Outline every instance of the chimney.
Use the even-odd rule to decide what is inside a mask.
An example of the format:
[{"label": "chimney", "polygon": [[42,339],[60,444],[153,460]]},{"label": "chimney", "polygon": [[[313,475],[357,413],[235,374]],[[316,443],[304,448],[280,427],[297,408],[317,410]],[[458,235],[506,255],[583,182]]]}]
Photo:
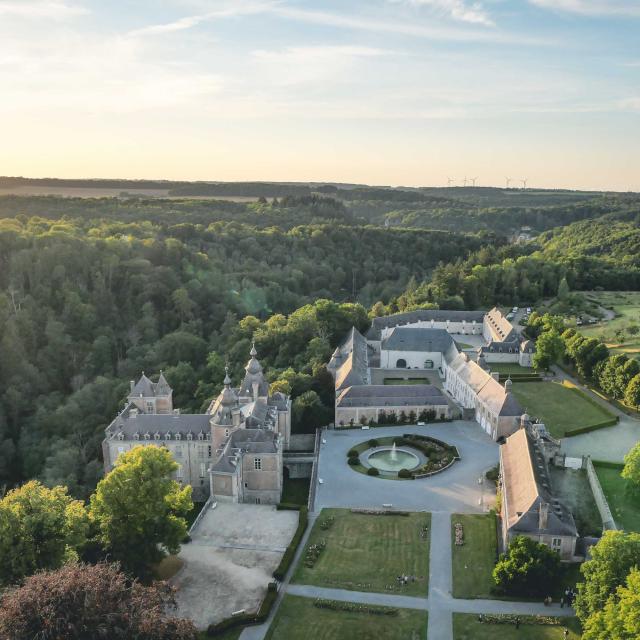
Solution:
[{"label": "chimney", "polygon": [[130,392],[132,392],[135,386],[135,382],[134,380],[130,380]]},{"label": "chimney", "polygon": [[548,522],[549,504],[545,502],[541,502],[539,512],[539,530],[546,530],[548,526]]}]

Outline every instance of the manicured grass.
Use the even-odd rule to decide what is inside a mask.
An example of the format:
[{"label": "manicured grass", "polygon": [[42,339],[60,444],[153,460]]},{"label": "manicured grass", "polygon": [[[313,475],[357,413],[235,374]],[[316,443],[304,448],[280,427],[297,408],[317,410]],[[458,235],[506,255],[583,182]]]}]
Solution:
[{"label": "manicured grass", "polygon": [[491,363],[488,365],[492,372],[496,372],[504,374],[524,374],[531,375],[537,373],[536,369],[529,367],[523,367],[518,364],[514,363]]},{"label": "manicured grass", "polygon": [[[453,514],[451,519],[453,588],[452,593],[455,598],[487,598],[492,597],[491,590],[494,585],[492,578],[492,573],[497,557],[497,526],[495,514],[482,515],[468,514]],[[455,546],[455,534],[454,525],[458,522],[463,524],[464,542],[462,546]]]},{"label": "manicured grass", "polygon": [[[305,550],[294,573],[293,582],[326,587],[363,591],[425,596],[428,591],[429,557],[429,534],[424,539],[420,535],[421,529],[426,526],[430,532],[430,513],[412,513],[407,516],[357,514],[345,509],[323,509],[316,521],[306,548],[324,541],[326,546],[313,567],[305,567]],[[397,579],[399,575],[416,576],[416,581],[403,586],[398,585]],[[321,527],[332,516],[335,521],[326,530]]]},{"label": "manicured grass", "polygon": [[597,424],[615,417],[614,415],[588,398],[579,390],[554,382],[522,383],[514,382],[512,388],[515,396],[525,410],[533,416],[539,418],[546,426],[551,435],[558,438],[563,437],[569,431]]},{"label": "manicured grass", "polygon": [[579,640],[581,636],[580,624],[576,618],[562,619],[560,625],[543,625],[521,624],[517,630],[513,624],[494,624],[482,623],[478,621],[478,616],[474,614],[453,613],[453,634],[454,640],[564,640],[564,628],[569,628],[568,640]]},{"label": "manicured grass", "polygon": [[395,378],[384,378],[384,385],[418,385],[429,384],[429,380],[426,378],[411,378],[407,379]]},{"label": "manicured grass", "polygon": [[609,468],[594,464],[596,472],[617,526],[626,530],[640,532],[640,497],[635,496],[628,491],[628,481],[624,480],[620,475],[621,469]]},{"label": "manicured grass", "polygon": [[367,613],[336,611],[315,607],[313,599],[286,595],[266,636],[266,640],[372,640],[427,640],[427,613],[423,611],[404,609],[399,609],[398,615],[379,615]]},{"label": "manicured grass", "polygon": [[[216,636],[217,640],[238,640],[243,631],[245,627],[241,627],[237,628],[231,629],[221,634]],[[198,640],[210,640],[210,638],[204,630],[198,634]]]},{"label": "manicured grass", "polygon": [[308,501],[310,482],[310,478],[298,478],[294,479],[286,478],[284,480],[281,502],[303,505],[306,505]]}]

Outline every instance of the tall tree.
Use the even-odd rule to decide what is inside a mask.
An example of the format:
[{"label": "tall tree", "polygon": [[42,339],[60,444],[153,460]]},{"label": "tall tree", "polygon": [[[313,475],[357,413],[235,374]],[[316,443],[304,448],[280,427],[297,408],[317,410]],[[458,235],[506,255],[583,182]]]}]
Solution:
[{"label": "tall tree", "polygon": [[152,564],[159,562],[167,553],[176,553],[187,532],[186,522],[184,517],[193,506],[190,486],[182,486],[170,477],[179,468],[168,449],[154,446],[139,446],[120,455],[113,470],[99,482],[95,493],[91,496],[90,515],[97,527],[99,541],[112,558],[120,562],[124,570],[142,578],[148,578]]},{"label": "tall tree", "polygon": [[174,591],[164,582],[145,587],[135,580],[132,584],[115,564],[86,565],[73,563],[54,571],[39,573],[27,579],[22,587],[5,592],[0,600],[0,636],[7,640],[30,640],[37,638],[44,640],[148,640],[196,640],[197,632],[191,621],[170,616],[168,610],[175,608]]}]

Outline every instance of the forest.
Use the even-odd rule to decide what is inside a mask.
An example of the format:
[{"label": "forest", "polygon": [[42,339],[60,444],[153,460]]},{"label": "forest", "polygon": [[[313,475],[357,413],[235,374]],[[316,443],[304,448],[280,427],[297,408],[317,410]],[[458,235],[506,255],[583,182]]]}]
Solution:
[{"label": "forest", "polygon": [[[639,288],[637,217],[640,211],[632,197],[608,198],[576,195],[572,202],[537,207],[478,209],[450,196],[419,196],[440,207],[444,229],[385,226],[376,211],[401,204],[402,194],[376,200],[384,189],[372,189],[352,200],[325,193],[293,194],[245,203],[216,200],[144,198],[0,197],[0,486],[11,487],[33,477],[50,486],[63,483],[74,497],[87,498],[103,473],[100,446],[104,429],[122,405],[130,382],[144,370],[153,377],[162,369],[174,390],[175,405],[186,411],[200,411],[219,390],[228,361],[235,382],[239,379],[253,339],[273,387],[292,393],[294,429],[311,429],[332,419],[333,385],[324,365],[350,325],[365,331],[372,316],[423,307],[475,308],[528,303],[555,295],[564,278],[572,290]],[[508,234],[539,214],[538,236],[523,244],[510,244]]]}]

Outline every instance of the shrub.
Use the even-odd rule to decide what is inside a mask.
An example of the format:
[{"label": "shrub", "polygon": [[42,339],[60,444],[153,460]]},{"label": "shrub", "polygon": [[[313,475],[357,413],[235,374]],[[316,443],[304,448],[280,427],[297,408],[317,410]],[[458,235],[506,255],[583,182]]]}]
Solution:
[{"label": "shrub", "polygon": [[398,477],[403,478],[407,478],[411,477],[411,472],[407,469],[403,468],[398,471]]},{"label": "shrub", "polygon": [[348,464],[352,466],[355,466],[360,464],[360,462],[359,457],[355,456],[357,457],[349,457],[348,460]]},{"label": "shrub", "polygon": [[273,573],[273,577],[277,580],[282,581],[284,578],[293,561],[295,554],[308,525],[308,508],[305,506],[301,506],[299,513],[299,520],[297,529],[278,566]]},{"label": "shrub", "polygon": [[353,448],[348,451],[347,456],[350,458],[359,456],[359,452],[355,449]]},{"label": "shrub", "polygon": [[374,439],[372,439],[368,441],[368,445],[370,448],[374,448],[379,446],[378,440]]},{"label": "shrub", "polygon": [[276,504],[276,510],[293,510],[297,511],[300,509],[301,505],[293,503],[283,502]]},{"label": "shrub", "polygon": [[379,471],[378,469],[374,467],[370,467],[367,471],[367,475],[372,476],[379,476]]}]

